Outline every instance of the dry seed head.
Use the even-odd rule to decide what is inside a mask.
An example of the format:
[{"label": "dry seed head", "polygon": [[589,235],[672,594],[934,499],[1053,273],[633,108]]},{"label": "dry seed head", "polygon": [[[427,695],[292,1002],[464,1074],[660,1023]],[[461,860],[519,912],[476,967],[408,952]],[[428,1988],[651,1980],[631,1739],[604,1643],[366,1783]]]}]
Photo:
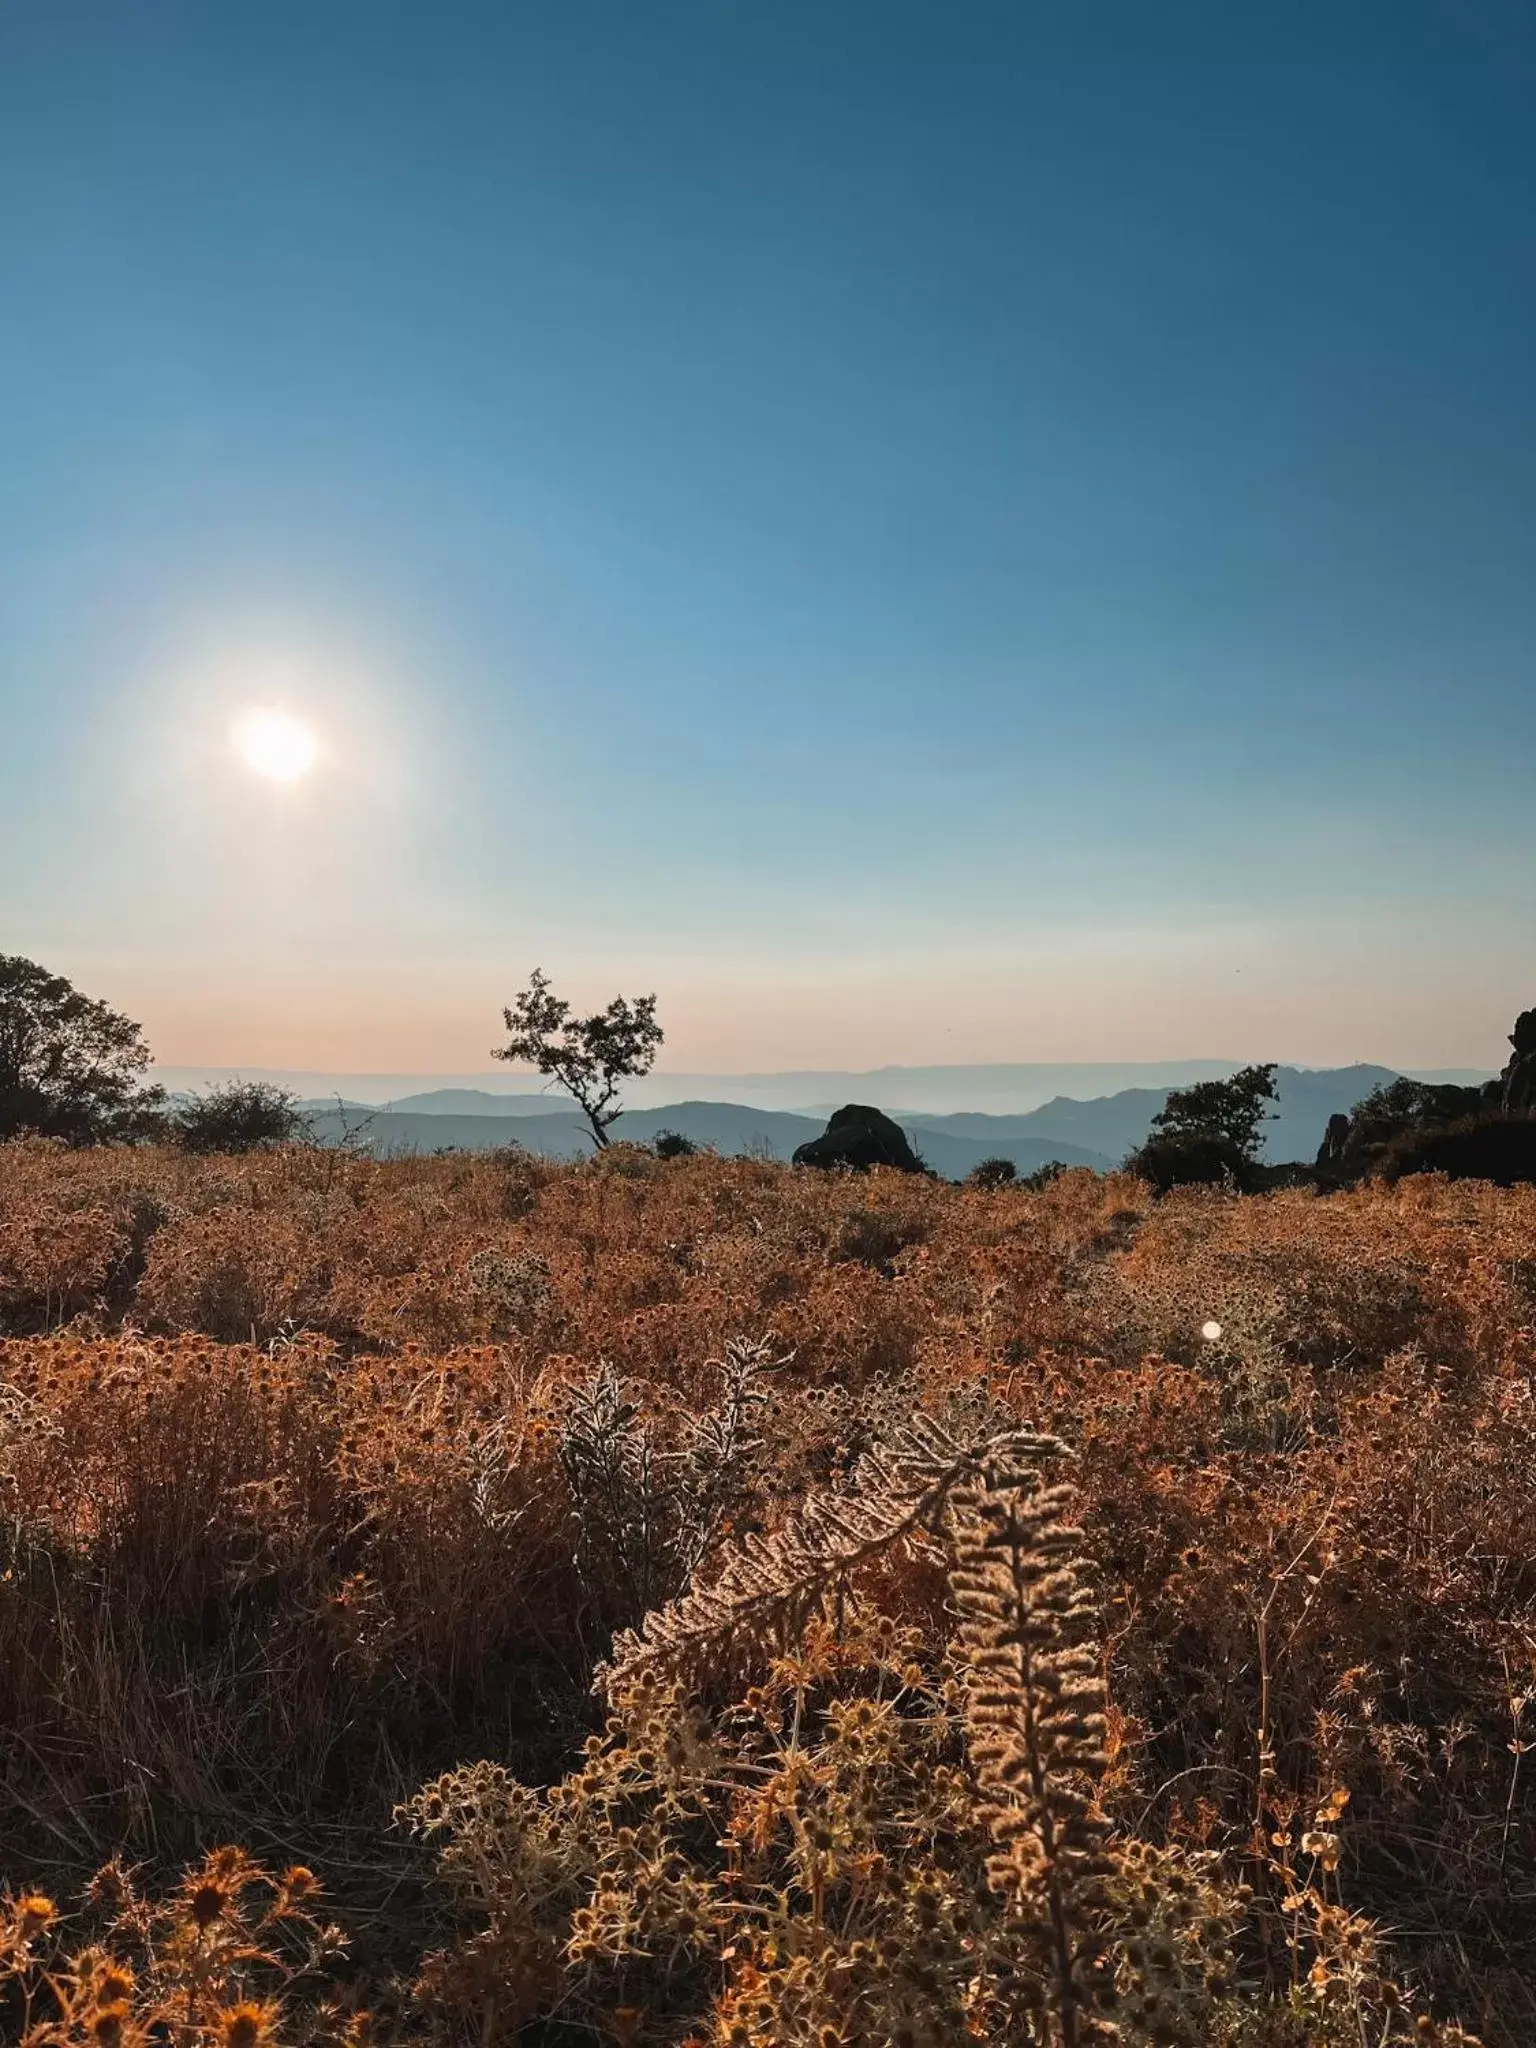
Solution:
[{"label": "dry seed head", "polygon": [[14,1908],[17,1931],[21,1941],[31,1941],[57,1918],[57,1907],[51,1898],[41,1893],[29,1893],[18,1899]]},{"label": "dry seed head", "polygon": [[134,1988],[133,1973],[126,1966],[113,1960],[107,1963],[96,1980],[94,1988],[97,2004],[101,2007],[120,2005],[130,1999]]},{"label": "dry seed head", "polygon": [[274,2030],[278,2015],[278,2007],[271,2001],[244,2001],[221,2009],[216,2020],[216,2038],[219,2048],[268,2048],[274,2040]]},{"label": "dry seed head", "polygon": [[226,1886],[210,1879],[195,1886],[189,1897],[188,1908],[191,1919],[200,1930],[205,1930],[213,1925],[223,1916],[231,1902],[232,1895]]}]

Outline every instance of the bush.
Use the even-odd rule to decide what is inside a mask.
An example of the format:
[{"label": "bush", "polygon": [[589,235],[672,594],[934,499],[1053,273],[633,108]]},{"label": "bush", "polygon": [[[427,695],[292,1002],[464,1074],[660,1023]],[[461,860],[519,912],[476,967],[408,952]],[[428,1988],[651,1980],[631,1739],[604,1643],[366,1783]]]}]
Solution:
[{"label": "bush", "polygon": [[1041,1192],[1070,1170],[1065,1163],[1057,1160],[1047,1162],[1032,1172],[1021,1177],[1019,1185],[1033,1192]]},{"label": "bush", "polygon": [[1479,1179],[1505,1187],[1536,1181],[1536,1118],[1474,1117],[1449,1124],[1405,1131],[1387,1143],[1376,1158],[1376,1170],[1389,1181],[1420,1173],[1443,1173],[1454,1179]]},{"label": "bush", "polygon": [[1164,1109],[1153,1119],[1150,1137],[1127,1162],[1128,1168],[1160,1190],[1187,1184],[1227,1184],[1251,1190],[1259,1184],[1258,1164],[1267,1103],[1276,1099],[1274,1062],[1242,1069],[1228,1079],[1203,1082],[1169,1092]]},{"label": "bush", "polygon": [[675,1159],[695,1156],[700,1149],[696,1143],[682,1134],[669,1130],[662,1130],[657,1133],[654,1143],[654,1149],[657,1156],[663,1159]]},{"label": "bush", "polygon": [[[512,2043],[554,2012],[595,2040],[644,2015],[649,2039],[725,2048],[868,2042],[1146,2048],[1450,2048],[1468,2038],[1412,2011],[1374,1926],[1337,1899],[1347,1792],[1261,1809],[1268,1831],[1247,1863],[1190,1839],[1159,1843],[1112,1817],[1116,1763],[1103,1676],[1098,1574],[1075,1522],[1065,1443],[1017,1426],[963,1438],[924,1418],[859,1463],[850,1488],[803,1499],[769,1540],[734,1547],[717,1570],[619,1637],[596,1680],[608,1712],[564,1781],[541,1790],[493,1761],[456,1767],[407,1802],[400,1817],[438,1850],[438,1876],[459,1921],[457,1941],[428,1958],[416,1995],[453,2038]],[[924,1664],[924,1634],[869,1597],[877,1565],[902,1570],[916,1542],[939,1566],[951,1631],[942,1670]]]},{"label": "bush", "polygon": [[1326,1185],[1346,1184],[1384,1170],[1384,1157],[1390,1146],[1400,1155],[1411,1149],[1423,1132],[1488,1114],[1486,1091],[1482,1088],[1429,1084],[1403,1076],[1376,1088],[1347,1115],[1334,1116],[1317,1159],[1318,1174]]},{"label": "bush", "polygon": [[966,1184],[984,1190],[994,1190],[1014,1182],[1017,1177],[1017,1169],[1014,1160],[1001,1156],[986,1158],[977,1164],[968,1175]]},{"label": "bush", "polygon": [[1245,1189],[1255,1175],[1254,1163],[1233,1140],[1214,1134],[1189,1133],[1152,1136],[1126,1160],[1126,1170],[1144,1180],[1161,1193],[1183,1185],[1222,1185]]},{"label": "bush", "polygon": [[308,1125],[293,1095],[271,1084],[234,1080],[214,1088],[178,1106],[170,1121],[175,1141],[186,1151],[199,1154],[238,1154],[290,1143],[308,1135]]}]

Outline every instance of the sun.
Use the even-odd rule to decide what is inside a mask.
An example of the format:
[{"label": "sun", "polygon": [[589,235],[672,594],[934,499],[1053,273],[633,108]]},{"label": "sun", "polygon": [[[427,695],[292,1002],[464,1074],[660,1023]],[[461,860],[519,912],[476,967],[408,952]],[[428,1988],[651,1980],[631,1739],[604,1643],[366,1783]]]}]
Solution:
[{"label": "sun", "polygon": [[283,783],[295,782],[313,767],[319,750],[315,731],[302,720],[281,709],[266,707],[247,710],[235,723],[232,735],[235,749],[250,769],[272,781]]}]

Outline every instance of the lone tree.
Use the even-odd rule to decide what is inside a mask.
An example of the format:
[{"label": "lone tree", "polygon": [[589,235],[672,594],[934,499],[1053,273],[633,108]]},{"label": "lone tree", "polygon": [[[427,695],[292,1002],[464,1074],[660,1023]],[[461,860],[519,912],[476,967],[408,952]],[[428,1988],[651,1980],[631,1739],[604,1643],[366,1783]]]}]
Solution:
[{"label": "lone tree", "polygon": [[607,1129],[623,1111],[618,1092],[620,1081],[645,1075],[652,1066],[664,1034],[655,1017],[655,994],[629,999],[616,996],[606,1009],[585,1018],[572,1017],[570,1003],[554,995],[543,972],[535,969],[528,987],[503,1014],[510,1040],[505,1047],[493,1050],[494,1058],[531,1064],[542,1074],[559,1082],[581,1107],[599,1150],[608,1145]]},{"label": "lone tree", "polygon": [[1274,1078],[1276,1062],[1246,1067],[1228,1079],[1201,1082],[1169,1094],[1164,1109],[1153,1119],[1150,1137],[1126,1162],[1128,1168],[1162,1190],[1178,1184],[1228,1182],[1250,1189],[1256,1181],[1267,1104],[1279,1098]]},{"label": "lone tree", "polygon": [[140,1026],[102,1001],[85,996],[66,979],[21,956],[0,956],[0,1139],[28,1130],[77,1145],[114,1139],[131,1140],[153,1134],[165,1092],[142,1084],[152,1059]]},{"label": "lone tree", "polygon": [[293,1094],[269,1083],[235,1079],[188,1099],[173,1114],[170,1127],[177,1143],[186,1151],[201,1154],[238,1153],[264,1149],[293,1142],[308,1135],[308,1126]]}]

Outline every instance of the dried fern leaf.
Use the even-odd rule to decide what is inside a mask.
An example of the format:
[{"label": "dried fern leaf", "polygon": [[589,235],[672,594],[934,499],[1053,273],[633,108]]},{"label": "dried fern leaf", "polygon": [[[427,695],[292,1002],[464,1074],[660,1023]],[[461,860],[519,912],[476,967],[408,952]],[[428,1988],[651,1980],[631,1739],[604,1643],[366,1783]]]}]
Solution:
[{"label": "dried fern leaf", "polygon": [[982,1813],[995,1846],[987,1865],[989,1883],[1018,1913],[1037,1941],[1062,2048],[1105,2036],[1106,2023],[1093,2020],[1102,1988],[1095,1910],[1108,1867],[1105,1824],[1093,1799],[1094,1784],[1104,1769],[1105,1700],[1097,1638],[1097,1607],[1080,1531],[1072,1522],[1073,1488],[1044,1481],[1037,1462],[998,1459],[953,1493],[950,1506],[955,1555],[949,1586],[961,1620],[955,1644],[966,1678],[966,1735]]},{"label": "dried fern leaf", "polygon": [[936,1529],[952,1492],[1000,1461],[1017,1466],[1064,1453],[1058,1441],[1023,1428],[965,1444],[932,1418],[919,1413],[863,1461],[850,1494],[813,1493],[772,1536],[749,1536],[727,1553],[717,1577],[646,1616],[639,1629],[616,1636],[611,1660],[598,1671],[594,1687],[608,1693],[644,1669],[685,1678],[702,1673],[733,1642],[763,1646],[775,1630],[800,1622],[812,1607],[860,1567],[921,1529]]}]

